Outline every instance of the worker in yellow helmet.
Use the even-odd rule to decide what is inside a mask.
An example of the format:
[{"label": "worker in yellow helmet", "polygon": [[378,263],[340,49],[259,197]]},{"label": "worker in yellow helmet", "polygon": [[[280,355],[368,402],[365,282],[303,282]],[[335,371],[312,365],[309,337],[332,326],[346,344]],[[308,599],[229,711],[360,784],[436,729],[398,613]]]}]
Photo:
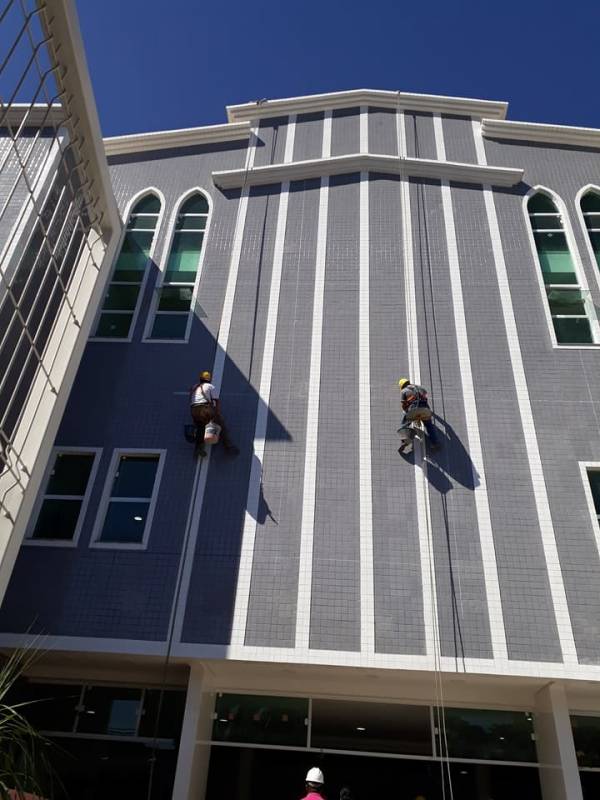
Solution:
[{"label": "worker in yellow helmet", "polygon": [[233,444],[229,438],[223,417],[221,413],[220,401],[216,387],[212,383],[212,374],[208,371],[202,371],[199,376],[199,381],[190,389],[190,409],[192,418],[196,427],[195,450],[195,456],[206,457],[206,451],[204,445],[204,431],[207,424],[212,421],[221,427],[220,439],[227,452],[235,456],[240,452]]},{"label": "worker in yellow helmet", "polygon": [[437,433],[432,419],[433,415],[428,403],[427,392],[424,387],[411,383],[409,378],[403,377],[398,382],[401,393],[401,402],[404,415],[401,425],[398,431],[402,440],[402,444],[399,449],[402,454],[409,454],[413,448],[413,430],[410,423],[417,422],[422,422],[426,431],[431,449],[437,449],[439,444]]}]

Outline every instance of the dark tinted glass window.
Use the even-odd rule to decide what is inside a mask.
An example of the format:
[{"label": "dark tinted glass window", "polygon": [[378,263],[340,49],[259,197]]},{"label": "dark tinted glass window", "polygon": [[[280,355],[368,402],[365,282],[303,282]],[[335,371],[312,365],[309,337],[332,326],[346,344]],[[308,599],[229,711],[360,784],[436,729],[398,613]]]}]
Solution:
[{"label": "dark tinted glass window", "polygon": [[148,515],[149,502],[141,501],[113,502],[109,503],[101,535],[101,541],[119,543],[138,543],[142,542]]},{"label": "dark tinted glass window", "polygon": [[[166,690],[163,697],[158,725],[158,737],[168,739],[178,740],[181,730],[185,705],[186,691]],[[155,734],[156,717],[158,712],[160,691],[156,689],[147,689],[145,693],[144,706],[139,732],[140,736],[152,738]]]},{"label": "dark tinted glass window", "polygon": [[592,494],[596,513],[600,516],[600,470],[589,470],[587,473]]},{"label": "dark tinted glass window", "polygon": [[573,733],[575,748],[579,765],[583,767],[600,767],[600,717],[572,715],[571,718],[571,724]]},{"label": "dark tinted glass window", "polygon": [[223,741],[303,746],[307,745],[307,731],[306,722],[308,714],[308,700],[296,698],[224,694],[217,697],[213,730],[213,740]]},{"label": "dark tinted glass window", "polygon": [[432,748],[429,706],[407,706],[388,703],[373,703],[314,699],[312,708],[311,746],[319,748],[358,750],[404,754],[432,755]]},{"label": "dark tinted glass window", "polygon": [[81,496],[85,494],[94,459],[94,454],[58,454],[47,485],[46,494],[57,495],[70,495]]},{"label": "dark tinted glass window", "polygon": [[490,710],[456,709],[446,709],[445,716],[449,756],[456,758],[472,758],[488,760],[527,761],[533,762],[537,760],[534,741],[532,737],[534,733],[532,715],[521,712]]},{"label": "dark tinted glass window", "polygon": [[111,496],[116,497],[131,497],[150,498],[152,494],[158,461],[158,457],[153,455],[125,455],[120,458]]},{"label": "dark tinted glass window", "polygon": [[48,539],[71,540],[75,534],[82,504],[82,500],[45,499],[42,504],[32,536],[35,539]]},{"label": "dark tinted glass window", "polygon": [[21,701],[32,704],[24,706],[24,714],[33,726],[40,731],[47,731],[68,732],[73,730],[81,694],[81,685],[72,685],[29,683],[23,688]]},{"label": "dark tinted glass window", "polygon": [[83,710],[80,715],[77,729],[80,733],[85,732],[121,736],[136,736],[138,720],[141,709],[141,689],[116,688],[112,687],[87,687],[83,698]]}]

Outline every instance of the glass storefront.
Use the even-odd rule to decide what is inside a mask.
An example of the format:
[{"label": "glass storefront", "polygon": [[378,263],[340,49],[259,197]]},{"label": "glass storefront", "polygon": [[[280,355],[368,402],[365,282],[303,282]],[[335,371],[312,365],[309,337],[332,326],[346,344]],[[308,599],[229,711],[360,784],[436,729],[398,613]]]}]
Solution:
[{"label": "glass storefront", "polygon": [[444,718],[436,708],[382,702],[218,694],[215,705],[207,800],[296,800],[303,795],[304,777],[309,767],[318,765],[326,772],[326,797],[336,799],[342,786],[350,786],[357,800],[370,798],[374,793],[411,800],[421,795],[426,800],[441,800],[451,790],[463,800],[537,800],[541,798],[531,714],[516,711],[446,708]]},{"label": "glass storefront", "polygon": [[[47,753],[57,779],[53,796],[54,800],[73,800],[78,797],[90,800],[161,800],[170,796],[175,773],[178,745],[185,703],[185,690],[164,690],[161,703],[161,691],[157,688],[39,683],[24,681],[17,685],[13,701],[26,703],[21,710],[36,729],[44,733],[50,744]],[[148,791],[151,770],[153,774],[151,792]]]}]

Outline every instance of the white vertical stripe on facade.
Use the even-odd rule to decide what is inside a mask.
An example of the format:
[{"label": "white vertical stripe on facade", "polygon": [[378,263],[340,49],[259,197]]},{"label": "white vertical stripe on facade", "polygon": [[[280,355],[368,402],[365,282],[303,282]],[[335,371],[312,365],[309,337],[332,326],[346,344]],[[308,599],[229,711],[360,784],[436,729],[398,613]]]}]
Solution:
[{"label": "white vertical stripe on facade", "polygon": [[[439,642],[439,628],[437,608],[437,598],[430,518],[429,500],[422,448],[417,444],[415,448],[414,468],[421,576],[423,591],[423,614],[426,654],[433,659]],[[416,299],[410,192],[409,178],[401,175],[400,181],[402,236],[405,287],[405,311],[407,334],[408,371],[412,381],[421,383],[418,334],[416,310]],[[397,111],[396,117],[399,157],[406,157],[406,123],[404,111]]]},{"label": "white vertical stripe on facade", "polygon": [[[463,296],[450,183],[442,179],[441,186],[443,212],[447,243],[451,289],[457,344],[469,453],[473,466],[475,487],[474,493],[489,617],[494,659],[506,660],[508,656],[492,527],[474,389]],[[441,114],[434,114],[434,128],[437,159],[446,161],[446,155]]]},{"label": "white vertical stripe on facade", "polygon": [[[503,250],[492,187],[485,184],[483,191],[505,327],[525,445],[531,474],[533,489],[557,626],[564,663],[571,665],[577,664],[577,654],[559,558],[541,459],[514,312],[512,304],[510,285]],[[473,131],[478,163],[484,166],[487,162],[480,121],[473,120]]]},{"label": "white vertical stripe on facade", "polygon": [[[196,470],[188,515],[183,548],[179,566],[177,582],[180,583],[180,592],[172,612],[175,616],[174,623],[174,641],[181,641],[185,611],[202,508],[210,459],[210,448],[207,457],[198,462]],[[249,189],[245,186],[241,192],[236,219],[229,270],[213,368],[213,383],[220,394],[233,310],[249,197]],[[254,163],[257,141],[257,128],[253,127],[251,133],[245,167],[249,171]]]},{"label": "white vertical stripe on facade", "polygon": [[[276,333],[279,310],[280,291],[289,201],[290,182],[284,182],[281,188],[275,236],[271,282],[264,343],[253,448],[253,457],[249,482],[240,556],[231,641],[232,645],[244,645],[253,562],[266,436],[267,432],[272,374],[274,358]],[[284,159],[286,163],[291,161],[294,144],[296,119],[295,115],[289,118],[286,128],[286,138]]]},{"label": "white vertical stripe on facade", "polygon": [[[370,341],[370,295],[369,291],[370,271],[369,244],[369,172],[360,172],[359,250],[359,372],[362,389],[359,393],[359,408],[357,437],[360,442],[359,473],[360,574],[361,642],[361,653],[375,653],[375,627],[373,553],[371,436]],[[361,107],[360,120],[360,152],[368,153],[368,107]]]},{"label": "white vertical stripe on facade", "polygon": [[[316,260],[310,364],[311,388],[308,398],[306,443],[303,488],[303,502],[301,528],[295,646],[305,650],[309,647],[314,524],[315,512],[318,427],[320,396],[323,313],[328,216],[329,178],[323,177],[320,186],[317,232]],[[331,132],[332,122],[331,111],[325,111],[323,129],[322,158],[328,158],[331,153]]]}]

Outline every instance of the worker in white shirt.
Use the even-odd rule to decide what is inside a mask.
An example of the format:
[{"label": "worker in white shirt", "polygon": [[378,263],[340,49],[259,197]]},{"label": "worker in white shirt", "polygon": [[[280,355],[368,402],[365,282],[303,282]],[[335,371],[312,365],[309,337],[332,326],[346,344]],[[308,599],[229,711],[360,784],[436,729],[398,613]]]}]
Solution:
[{"label": "worker in white shirt", "polygon": [[230,441],[223,417],[221,413],[220,402],[216,388],[211,382],[212,376],[209,371],[203,371],[199,377],[199,381],[190,389],[190,405],[191,415],[196,427],[196,440],[195,455],[203,457],[207,455],[204,446],[204,428],[211,420],[221,427],[220,440],[228,453],[236,456],[239,452],[238,448]]}]

